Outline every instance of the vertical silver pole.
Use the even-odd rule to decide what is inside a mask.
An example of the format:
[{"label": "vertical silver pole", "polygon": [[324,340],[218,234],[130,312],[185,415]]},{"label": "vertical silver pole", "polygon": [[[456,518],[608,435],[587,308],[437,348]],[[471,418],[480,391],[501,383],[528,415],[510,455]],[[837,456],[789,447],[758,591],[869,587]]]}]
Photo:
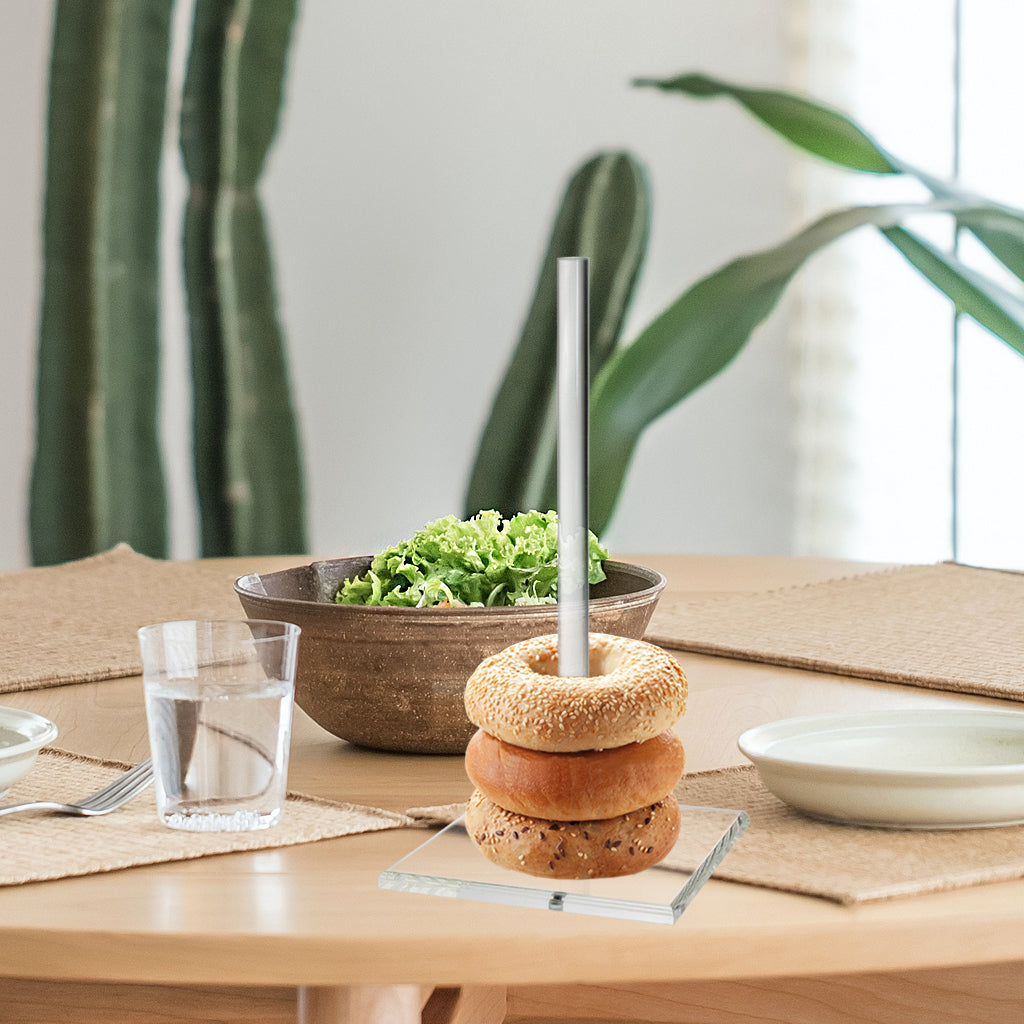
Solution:
[{"label": "vertical silver pole", "polygon": [[557,299],[557,394],[558,587],[559,676],[589,676],[589,387],[589,261],[585,258],[558,258]]}]

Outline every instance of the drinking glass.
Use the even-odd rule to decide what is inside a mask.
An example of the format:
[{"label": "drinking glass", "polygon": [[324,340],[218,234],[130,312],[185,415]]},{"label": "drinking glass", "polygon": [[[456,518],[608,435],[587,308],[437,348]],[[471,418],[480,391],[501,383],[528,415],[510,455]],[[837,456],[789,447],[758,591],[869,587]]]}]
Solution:
[{"label": "drinking glass", "polygon": [[190,620],[153,624],[139,629],[148,728],[159,817],[170,828],[199,831],[242,831],[271,827],[284,812],[299,627],[290,623],[264,620],[216,621]]}]

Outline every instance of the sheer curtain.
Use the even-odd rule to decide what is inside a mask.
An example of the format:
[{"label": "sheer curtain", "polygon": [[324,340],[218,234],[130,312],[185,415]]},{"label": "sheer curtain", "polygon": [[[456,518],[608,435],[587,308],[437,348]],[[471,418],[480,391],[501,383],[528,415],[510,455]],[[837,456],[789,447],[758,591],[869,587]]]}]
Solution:
[{"label": "sheer curtain", "polygon": [[[834,244],[798,278],[793,303],[793,378],[799,412],[794,436],[799,461],[795,547],[800,553],[910,562],[957,558],[979,564],[1024,566],[1024,498],[1017,468],[1024,431],[1024,359],[970,322],[955,328],[950,302],[924,282],[876,232],[867,228]],[[958,173],[965,185],[1006,202],[1021,202],[1021,153],[1008,84],[1024,14],[996,0],[799,0],[790,29],[794,52],[792,88],[848,112],[886,148],[920,167],[947,177]],[[868,178],[801,158],[795,178],[794,211],[800,223],[841,204],[925,197],[921,187],[886,176]],[[915,229],[946,245],[951,241],[949,224],[924,217]],[[961,251],[965,259],[981,260],[965,243]]]},{"label": "sheer curtain", "polygon": [[[795,305],[794,360],[796,364],[798,481],[796,548],[800,553],[901,561],[931,561],[951,555],[952,351],[949,308],[875,231],[866,228],[835,243],[799,278]],[[794,49],[806,58],[794,62],[795,88],[849,113],[888,149],[937,173],[948,174],[952,163],[953,0],[929,0],[930,17],[921,19],[924,0],[811,0],[799,5],[793,27]],[[888,176],[870,177],[845,172],[808,160],[799,162],[795,202],[801,222],[837,205],[925,196],[924,189]]]}]

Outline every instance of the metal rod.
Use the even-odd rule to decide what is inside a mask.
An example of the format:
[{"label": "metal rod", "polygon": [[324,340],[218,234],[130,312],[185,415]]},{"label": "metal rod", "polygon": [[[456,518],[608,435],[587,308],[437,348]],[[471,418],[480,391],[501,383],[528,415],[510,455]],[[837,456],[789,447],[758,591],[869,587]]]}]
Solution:
[{"label": "metal rod", "polygon": [[589,260],[578,257],[558,258],[557,276],[557,395],[558,600],[559,676],[589,676],[589,270]]}]

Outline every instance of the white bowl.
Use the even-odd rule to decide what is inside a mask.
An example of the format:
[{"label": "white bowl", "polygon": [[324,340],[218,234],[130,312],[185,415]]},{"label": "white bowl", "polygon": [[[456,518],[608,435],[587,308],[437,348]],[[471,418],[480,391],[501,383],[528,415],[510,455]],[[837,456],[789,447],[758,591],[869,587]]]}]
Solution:
[{"label": "white bowl", "polygon": [[31,769],[41,748],[55,738],[58,732],[57,726],[49,720],[31,712],[9,707],[0,707],[0,795]]},{"label": "white bowl", "polygon": [[738,739],[739,748],[757,767],[766,787],[778,798],[813,816],[855,824],[911,828],[954,828],[996,826],[1024,823],[1024,711],[974,708],[863,712],[803,717],[769,723],[744,732]]}]

